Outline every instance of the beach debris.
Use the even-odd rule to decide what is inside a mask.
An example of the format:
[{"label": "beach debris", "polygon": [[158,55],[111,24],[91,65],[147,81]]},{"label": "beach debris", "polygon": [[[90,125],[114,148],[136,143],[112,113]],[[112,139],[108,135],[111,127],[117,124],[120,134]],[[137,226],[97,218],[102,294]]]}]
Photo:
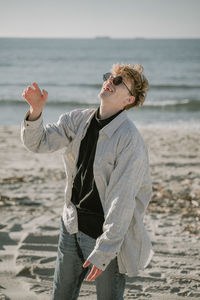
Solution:
[{"label": "beach debris", "polygon": [[178,189],[173,190],[165,186],[158,183],[153,184],[153,193],[152,198],[148,207],[148,212],[165,213],[178,213],[184,221],[182,225],[184,231],[186,231],[191,234],[196,234],[196,235],[200,233],[200,189],[196,179],[195,183],[190,180],[186,178],[181,180]]},{"label": "beach debris", "polygon": [[8,197],[10,196],[0,194],[0,206],[22,206],[20,205],[27,206],[40,206],[41,204],[41,202],[32,201],[28,196]]},{"label": "beach debris", "polygon": [[36,274],[34,274],[34,266],[26,266],[22,268],[16,275],[17,276],[22,276],[32,278],[36,278]]}]

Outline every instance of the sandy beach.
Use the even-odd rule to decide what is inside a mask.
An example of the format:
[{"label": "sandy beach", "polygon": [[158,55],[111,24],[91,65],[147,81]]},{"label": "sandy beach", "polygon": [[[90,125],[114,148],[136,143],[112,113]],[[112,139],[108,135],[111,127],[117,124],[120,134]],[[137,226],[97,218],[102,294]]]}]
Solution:
[{"label": "sandy beach", "polygon": [[[60,152],[49,154],[35,154],[27,151],[23,146],[20,139],[20,126],[0,126],[0,160],[1,164],[0,173],[0,300],[45,300],[50,299],[56,255],[59,230],[60,217],[64,201],[65,175],[62,159]],[[198,130],[141,128],[142,135],[148,147],[153,181],[153,196],[145,218],[145,223],[150,235],[155,253],[149,266],[138,277],[129,279],[127,281],[124,299],[147,299],[162,300],[200,299],[200,161],[200,138]],[[87,300],[96,299],[95,287],[94,283],[85,281],[81,288],[80,299]]]}]

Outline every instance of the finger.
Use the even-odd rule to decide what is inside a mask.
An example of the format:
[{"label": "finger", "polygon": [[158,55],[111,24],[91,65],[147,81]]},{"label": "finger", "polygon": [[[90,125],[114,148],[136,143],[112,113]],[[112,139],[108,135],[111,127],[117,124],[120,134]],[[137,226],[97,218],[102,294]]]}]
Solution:
[{"label": "finger", "polygon": [[100,273],[97,269],[96,271],[92,276],[87,278],[86,280],[88,281],[92,281],[96,279],[101,273],[101,271]]},{"label": "finger", "polygon": [[93,276],[95,272],[94,266],[93,266],[89,274],[86,279],[88,281],[90,281]]},{"label": "finger", "polygon": [[28,86],[27,91],[28,89],[28,92],[32,91],[30,92],[35,91],[33,87],[32,86]]},{"label": "finger", "polygon": [[91,281],[93,280],[100,275],[103,271],[99,269],[95,266],[93,266],[91,271],[86,280]]},{"label": "finger", "polygon": [[95,280],[97,277],[101,275],[103,271],[99,269],[97,269],[97,272],[95,274],[91,279],[91,280]]},{"label": "finger", "polygon": [[89,263],[91,262],[86,260],[84,264],[83,265],[84,268],[88,267],[91,263]]},{"label": "finger", "polygon": [[98,273],[93,280],[95,280],[103,273],[101,272],[99,273],[98,271]]},{"label": "finger", "polygon": [[35,89],[41,93],[40,89],[36,82],[33,82],[32,84]]},{"label": "finger", "polygon": [[23,97],[25,98],[29,93],[28,88],[24,90],[22,94]]},{"label": "finger", "polygon": [[48,96],[48,92],[47,91],[43,89],[42,91],[43,93],[44,100],[46,100]]},{"label": "finger", "polygon": [[98,278],[99,271],[97,268],[96,270],[92,276],[90,277],[90,281],[92,281],[96,279],[97,276]]}]

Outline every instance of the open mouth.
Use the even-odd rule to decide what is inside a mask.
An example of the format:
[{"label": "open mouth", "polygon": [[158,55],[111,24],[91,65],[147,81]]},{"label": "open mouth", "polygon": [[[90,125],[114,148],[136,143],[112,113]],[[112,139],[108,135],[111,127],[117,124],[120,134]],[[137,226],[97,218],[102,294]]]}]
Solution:
[{"label": "open mouth", "polygon": [[104,86],[103,89],[104,91],[115,92],[110,88],[112,87],[106,86]]}]

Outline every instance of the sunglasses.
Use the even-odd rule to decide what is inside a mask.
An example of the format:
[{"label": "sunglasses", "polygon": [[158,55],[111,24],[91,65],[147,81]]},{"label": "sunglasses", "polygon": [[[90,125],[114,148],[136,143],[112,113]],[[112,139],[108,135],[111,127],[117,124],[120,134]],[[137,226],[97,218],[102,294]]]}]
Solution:
[{"label": "sunglasses", "polygon": [[[130,90],[126,84],[124,82],[122,76],[118,75],[120,76],[113,77],[112,80],[113,84],[116,86],[121,85],[119,84],[123,83],[131,95],[133,96],[132,92]],[[103,75],[103,81],[107,81],[110,77],[111,75],[112,77],[112,73],[108,72],[104,74]]]}]

